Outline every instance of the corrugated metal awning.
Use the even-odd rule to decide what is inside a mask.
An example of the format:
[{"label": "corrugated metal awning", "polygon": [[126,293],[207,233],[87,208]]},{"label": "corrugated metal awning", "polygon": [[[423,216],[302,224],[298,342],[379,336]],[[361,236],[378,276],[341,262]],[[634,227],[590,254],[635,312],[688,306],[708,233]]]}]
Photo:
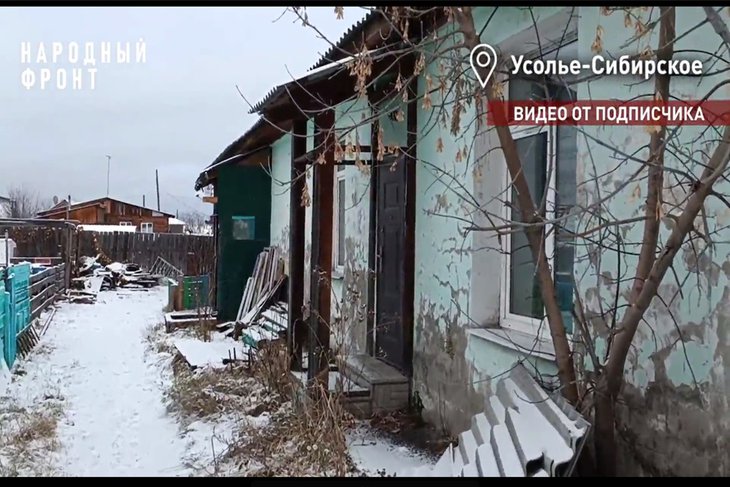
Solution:
[{"label": "corrugated metal awning", "polygon": [[413,476],[464,477],[528,477],[567,476],[571,475],[578,457],[588,435],[590,424],[560,396],[547,394],[531,376],[524,366],[519,364],[498,382],[492,395],[487,398],[485,411],[472,417],[470,428],[459,435],[459,443],[457,447],[450,446],[433,468],[426,466],[412,472]]}]

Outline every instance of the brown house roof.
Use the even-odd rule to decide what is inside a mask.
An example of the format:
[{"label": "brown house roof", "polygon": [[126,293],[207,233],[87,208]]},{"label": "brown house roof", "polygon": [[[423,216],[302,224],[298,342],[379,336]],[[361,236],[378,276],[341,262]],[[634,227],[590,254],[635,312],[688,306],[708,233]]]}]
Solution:
[{"label": "brown house roof", "polygon": [[[170,213],[149,208],[144,207],[136,204],[126,202],[118,199],[107,197],[104,197],[82,202],[72,203],[70,206],[70,210],[74,210],[93,206],[100,205],[105,201],[112,201],[139,208],[159,213],[165,216],[170,217],[175,216]],[[46,216],[63,212],[65,212],[68,206],[68,202],[64,200],[49,209],[39,212],[37,216]]]}]

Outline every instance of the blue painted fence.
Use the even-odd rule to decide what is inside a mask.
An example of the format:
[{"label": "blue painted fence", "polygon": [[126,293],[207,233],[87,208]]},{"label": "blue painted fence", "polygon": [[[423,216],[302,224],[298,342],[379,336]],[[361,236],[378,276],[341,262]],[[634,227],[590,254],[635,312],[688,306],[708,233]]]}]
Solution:
[{"label": "blue painted fence", "polygon": [[3,271],[4,292],[0,292],[0,308],[4,310],[0,312],[0,327],[2,331],[2,351],[6,364],[10,367],[14,364],[17,354],[17,336],[30,324],[30,286],[31,266],[28,262],[11,266]]}]

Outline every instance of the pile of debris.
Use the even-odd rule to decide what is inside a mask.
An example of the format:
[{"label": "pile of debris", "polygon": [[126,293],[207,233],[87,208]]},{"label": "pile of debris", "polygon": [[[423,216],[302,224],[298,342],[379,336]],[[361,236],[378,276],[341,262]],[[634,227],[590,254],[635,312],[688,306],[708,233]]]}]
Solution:
[{"label": "pile of debris", "polygon": [[159,284],[161,276],[144,271],[139,264],[113,262],[107,265],[100,263],[102,253],[94,257],[82,256],[79,260],[79,265],[76,277],[71,279],[71,289],[68,290],[67,297],[71,302],[94,303],[99,292],[106,290],[113,290],[121,287],[133,289],[141,289],[145,290]]},{"label": "pile of debris", "polygon": [[[178,329],[196,327],[205,333],[202,340],[185,337],[176,338],[174,346],[192,368],[207,366],[219,367],[238,362],[250,365],[253,354],[263,343],[276,341],[286,336],[288,317],[288,306],[284,294],[286,278],[283,257],[276,247],[264,248],[257,258],[252,276],[247,278],[244,290],[235,320],[217,324],[214,311],[206,307],[193,310],[169,311],[165,317],[166,332],[171,333]],[[166,263],[160,262],[158,267],[164,268]]]},{"label": "pile of debris", "polygon": [[218,325],[218,329],[237,340],[240,339],[251,348],[256,349],[263,342],[276,340],[285,335],[288,321],[288,306],[286,301],[279,299],[286,279],[284,271],[284,261],[277,247],[270,247],[265,249],[258,255],[255,265],[253,275],[247,279],[237,315],[236,320],[224,323]]}]

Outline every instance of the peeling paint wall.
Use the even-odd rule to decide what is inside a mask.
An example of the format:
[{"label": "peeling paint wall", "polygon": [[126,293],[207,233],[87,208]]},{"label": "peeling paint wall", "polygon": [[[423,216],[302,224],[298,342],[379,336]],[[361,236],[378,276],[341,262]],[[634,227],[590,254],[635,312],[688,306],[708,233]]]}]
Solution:
[{"label": "peeling paint wall", "polygon": [[[368,263],[370,208],[370,172],[369,167],[359,164],[345,166],[345,202],[344,213],[345,217],[344,240],[345,251],[343,276],[339,281],[337,307],[339,319],[335,321],[342,352],[348,354],[366,353],[368,286]],[[363,120],[371,116],[372,112],[366,100],[356,100],[339,104],[336,111],[336,126],[339,136],[345,145],[358,146],[369,146],[371,141],[371,124],[363,124]],[[369,159],[369,154],[363,153],[360,157]]]},{"label": "peeling paint wall", "polygon": [[[345,171],[345,264],[343,276],[335,275],[331,281],[332,293],[331,320],[333,331],[332,348],[339,348],[346,353],[364,353],[365,349],[367,314],[367,279],[369,216],[369,171],[367,167],[346,166]],[[271,189],[272,201],[271,242],[282,250],[288,258],[289,242],[289,222],[291,166],[291,134],[286,134],[272,145]],[[366,101],[345,102],[336,107],[336,130],[346,143],[370,145],[370,124],[357,127],[371,113]],[[305,209],[305,303],[310,299],[310,271],[312,240],[312,209],[311,204]],[[313,150],[314,124],[310,121],[307,125],[307,150]],[[312,166],[307,169],[307,190],[311,199],[313,189]],[[370,154],[362,153],[363,158],[368,158]]]},{"label": "peeling paint wall", "polygon": [[[493,250],[497,245],[485,234],[468,233],[458,218],[471,218],[467,213],[472,206],[464,204],[462,197],[466,192],[457,189],[453,181],[457,181],[474,194],[495,194],[502,176],[499,161],[491,162],[475,154],[472,144],[476,134],[473,107],[468,107],[461,117],[461,129],[458,136],[453,136],[448,129],[434,128],[433,111],[420,106],[418,116],[419,132],[416,209],[414,369],[413,388],[423,405],[425,419],[455,434],[467,428],[470,417],[483,409],[485,393],[489,390],[489,378],[505,372],[521,357],[515,351],[469,333],[470,328],[499,325],[499,254]],[[529,9],[499,8],[481,39],[495,46],[515,33],[533,26]],[[494,9],[485,7],[474,9],[476,29],[481,30]],[[561,9],[552,7],[532,9],[537,19],[552,15]],[[435,81],[439,68],[437,62],[426,66],[426,71]],[[535,359],[538,369],[550,371],[552,364],[541,359]],[[425,74],[419,78],[419,94],[423,96],[426,86]],[[486,139],[480,143],[482,155],[489,151],[490,142]],[[469,76],[468,52],[464,52],[465,70]],[[437,93],[432,101],[434,105],[441,103]]]},{"label": "peeling paint wall", "polygon": [[271,221],[271,245],[277,246],[287,257],[286,268],[288,274],[289,226],[289,205],[291,177],[291,146],[292,138],[291,134],[285,134],[271,146],[272,155],[271,176],[271,196],[272,200]]},{"label": "peeling paint wall", "polygon": [[[627,361],[625,372],[627,383],[622,394],[619,427],[622,448],[620,471],[625,474],[672,475],[730,475],[728,395],[730,391],[730,374],[725,370],[730,362],[728,326],[730,319],[730,243],[717,243],[710,249],[700,241],[693,250],[688,244],[678,253],[673,272],[668,273],[651,307],[640,325]],[[611,284],[621,270],[623,278],[630,278],[638,258],[625,254],[619,259],[616,252],[602,252],[593,244],[577,253],[575,275],[579,291],[594,318],[593,323],[599,346],[604,350],[610,317],[600,313],[615,300],[615,287]],[[584,204],[596,201],[600,195],[619,188],[637,168],[636,163],[619,163],[614,152],[579,136],[579,195]],[[607,35],[602,36],[603,50],[618,58],[621,46],[635,34],[635,28],[624,26],[624,14],[601,15],[598,7],[582,7],[579,28],[579,50],[582,58],[589,59],[599,25]],[[584,127],[587,133],[643,160],[647,159],[649,134],[638,127]],[[580,87],[580,98],[607,99],[614,98],[625,99],[654,92],[653,80],[629,87],[630,78],[610,77]],[[645,178],[620,190],[608,208],[616,220],[642,215],[647,185]],[[705,78],[698,86],[698,79],[673,77],[670,84],[672,95],[684,99],[701,97],[726,75]],[[678,157],[704,159],[701,151],[713,148],[690,142],[703,127],[685,127],[678,133],[684,153],[667,152],[665,165],[680,168]],[[674,46],[675,50],[713,50],[721,42],[710,26],[706,24],[680,39]],[[677,7],[676,30],[678,37],[705,18],[702,7]],[[707,222],[710,232],[727,224],[727,208],[711,196],[706,203]],[[642,242],[643,225],[623,225],[622,233],[625,242]],[[672,204],[683,195],[667,176],[662,200]],[[665,241],[672,223],[664,216],[661,227],[660,244]],[[657,28],[653,36],[642,41],[656,47],[659,33]],[[712,98],[727,99],[729,90],[720,90]],[[591,180],[597,174],[604,174],[597,187]],[[718,189],[725,194],[730,189],[725,181]],[[619,296],[619,305],[627,303],[624,293]],[[725,228],[717,239],[727,241]],[[646,20],[648,13],[633,9]],[[728,23],[728,12],[723,11],[723,19]],[[683,56],[693,59],[698,55],[690,53]],[[700,174],[696,163],[692,172]]]}]

